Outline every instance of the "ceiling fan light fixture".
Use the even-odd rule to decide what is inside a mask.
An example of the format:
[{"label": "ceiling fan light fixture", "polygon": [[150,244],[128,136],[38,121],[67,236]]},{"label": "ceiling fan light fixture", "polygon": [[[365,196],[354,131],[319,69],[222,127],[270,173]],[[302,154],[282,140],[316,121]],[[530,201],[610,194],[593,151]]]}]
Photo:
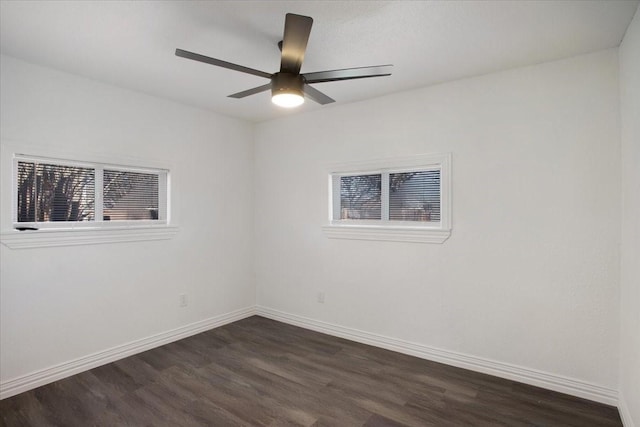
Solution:
[{"label": "ceiling fan light fixture", "polygon": [[286,108],[293,108],[302,105],[304,102],[304,96],[296,91],[290,91],[286,92],[284,91],[272,95],[272,101],[275,105]]},{"label": "ceiling fan light fixture", "polygon": [[293,108],[302,105],[304,102],[304,93],[302,89],[304,82],[301,76],[287,73],[275,73],[272,78],[272,102],[276,105],[286,108]]}]

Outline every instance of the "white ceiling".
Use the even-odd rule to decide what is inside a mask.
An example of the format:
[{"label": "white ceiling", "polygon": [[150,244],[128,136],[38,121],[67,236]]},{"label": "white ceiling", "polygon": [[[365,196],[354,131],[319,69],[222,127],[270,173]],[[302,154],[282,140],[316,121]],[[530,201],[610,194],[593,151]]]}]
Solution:
[{"label": "white ceiling", "polygon": [[[638,5],[638,0],[558,1],[308,1],[48,1],[4,1],[0,2],[0,40],[2,53],[116,85],[252,121],[261,121],[302,111],[310,111],[489,72],[548,61],[613,47],[619,45]],[[311,16],[314,22],[302,72],[385,64],[394,64],[392,77],[323,83],[314,86],[337,100],[336,104],[320,106],[309,100],[293,113],[271,105],[269,92],[242,99],[230,99],[227,95],[267,83],[266,79],[176,57],[173,51],[180,48],[268,72],[279,70],[279,52],[276,44],[282,37],[284,17],[287,12]]]}]

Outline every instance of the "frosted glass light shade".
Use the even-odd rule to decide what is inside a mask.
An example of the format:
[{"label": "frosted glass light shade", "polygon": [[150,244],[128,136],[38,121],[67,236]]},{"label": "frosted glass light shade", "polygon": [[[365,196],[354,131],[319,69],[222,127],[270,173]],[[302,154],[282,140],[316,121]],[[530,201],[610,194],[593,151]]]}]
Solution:
[{"label": "frosted glass light shade", "polygon": [[290,93],[277,93],[272,96],[272,102],[276,105],[286,108],[291,108],[296,107],[304,103],[304,97],[298,93],[294,93],[288,92]]}]

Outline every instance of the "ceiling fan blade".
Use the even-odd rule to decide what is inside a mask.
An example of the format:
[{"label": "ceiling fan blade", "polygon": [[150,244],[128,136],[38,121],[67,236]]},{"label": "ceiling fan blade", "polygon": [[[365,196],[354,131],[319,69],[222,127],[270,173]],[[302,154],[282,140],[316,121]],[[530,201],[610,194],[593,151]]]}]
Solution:
[{"label": "ceiling fan blade", "polygon": [[286,15],[284,32],[282,44],[281,67],[280,71],[288,73],[297,74],[300,72],[306,49],[313,21],[314,20],[310,17],[288,13]]},{"label": "ceiling fan blade", "polygon": [[304,94],[309,98],[314,101],[322,105],[323,105],[335,102],[336,101],[318,90],[307,84],[304,84],[303,89]]},{"label": "ceiling fan blade", "polygon": [[233,98],[239,99],[242,98],[259,93],[266,91],[271,89],[272,85],[273,84],[269,83],[264,85],[233,94],[232,95],[228,95],[228,97]]},{"label": "ceiling fan blade", "polygon": [[175,54],[177,56],[201,62],[225,68],[246,73],[249,74],[270,79],[272,75],[268,73],[239,65],[217,59],[180,49],[176,49]]},{"label": "ceiling fan blade", "polygon": [[380,66],[376,66],[352,68],[308,73],[303,74],[304,77],[307,83],[318,83],[363,78],[389,76],[391,72],[392,65],[382,65]]}]

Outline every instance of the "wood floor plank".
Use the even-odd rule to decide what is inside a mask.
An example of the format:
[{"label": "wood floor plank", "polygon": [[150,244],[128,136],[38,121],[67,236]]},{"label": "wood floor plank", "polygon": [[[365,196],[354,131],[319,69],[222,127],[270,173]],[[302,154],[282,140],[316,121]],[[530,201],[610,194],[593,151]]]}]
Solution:
[{"label": "wood floor plank", "polygon": [[353,342],[255,316],[108,364],[4,400],[0,401],[0,426],[110,426],[315,426],[419,427],[494,426],[622,426],[616,408],[582,399]]}]

